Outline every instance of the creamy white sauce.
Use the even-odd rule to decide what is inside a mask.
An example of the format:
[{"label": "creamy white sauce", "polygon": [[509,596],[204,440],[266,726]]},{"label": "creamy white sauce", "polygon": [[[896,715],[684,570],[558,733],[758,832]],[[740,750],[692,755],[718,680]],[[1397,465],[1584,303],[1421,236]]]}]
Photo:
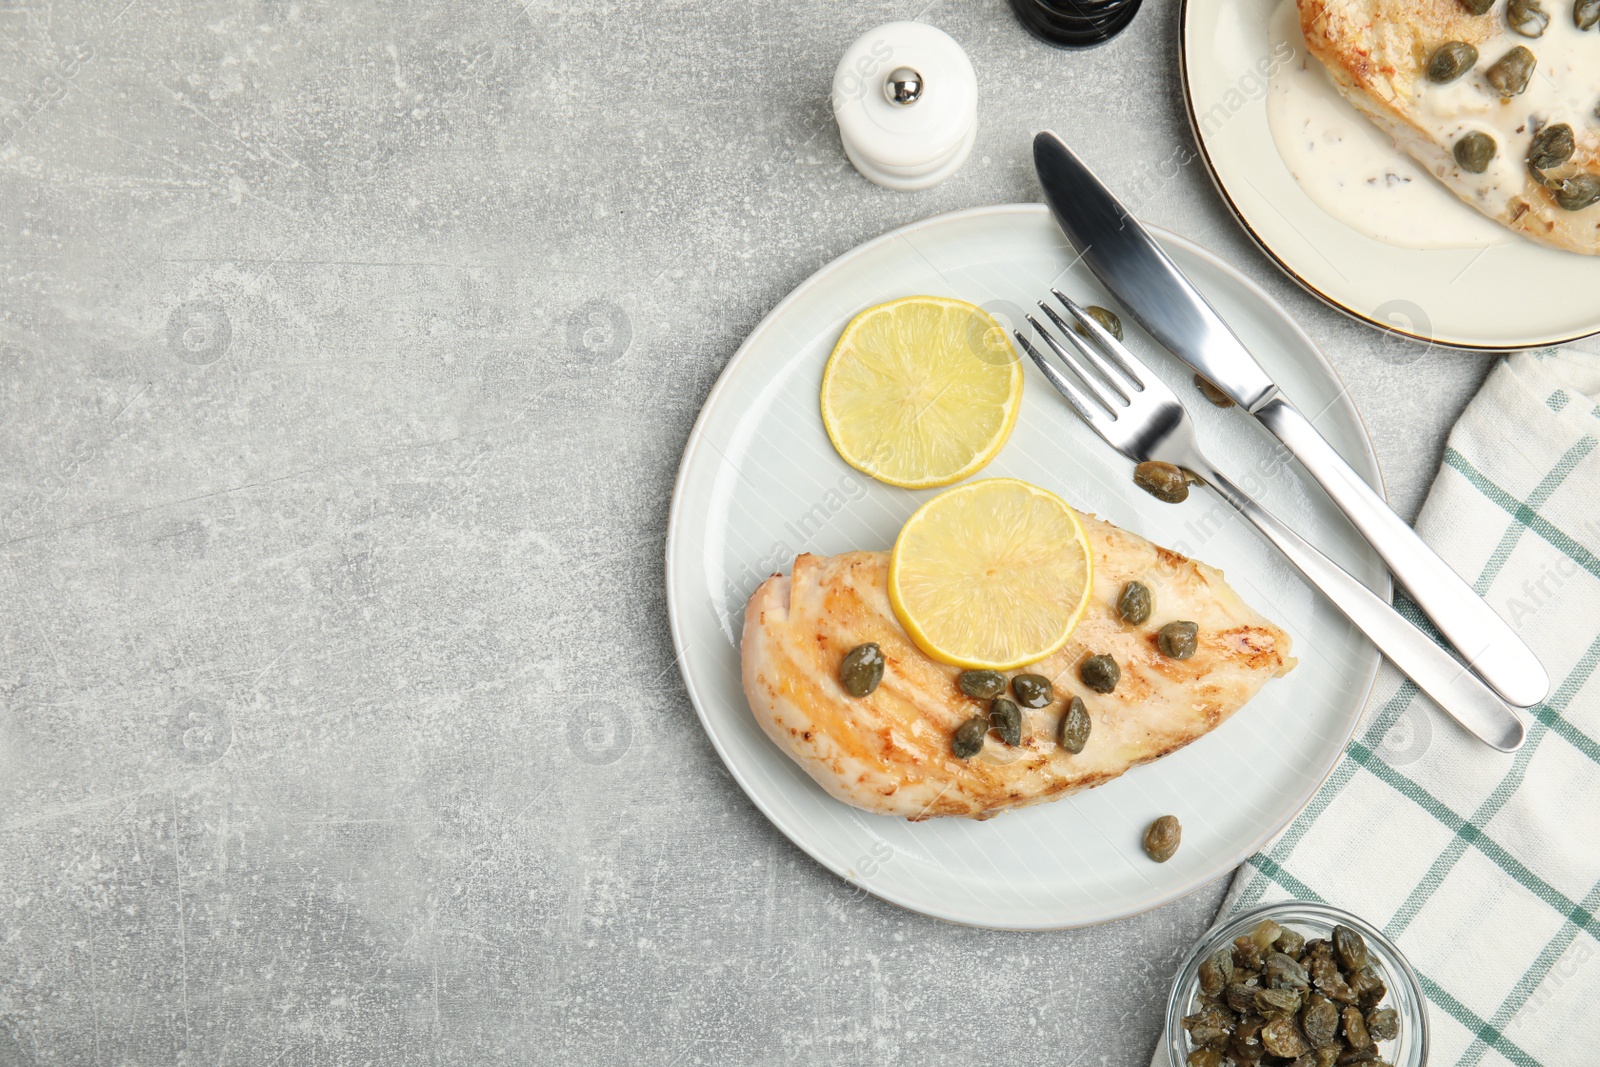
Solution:
[{"label": "creamy white sauce", "polygon": [[[1470,207],[1339,94],[1322,64],[1305,49],[1295,0],[1282,0],[1272,16],[1269,31],[1273,55],[1284,55],[1283,44],[1293,49],[1292,59],[1278,64],[1271,78],[1267,102],[1268,124],[1281,157],[1303,190],[1325,212],[1354,229],[1384,243],[1413,248],[1481,247],[1515,239],[1511,233]],[[1480,69],[1501,54],[1489,46],[1490,59],[1480,59]],[[1481,80],[1481,74],[1463,75],[1459,83]],[[1430,108],[1448,107],[1443,101],[1430,101]],[[1518,159],[1527,152],[1524,138]]]}]

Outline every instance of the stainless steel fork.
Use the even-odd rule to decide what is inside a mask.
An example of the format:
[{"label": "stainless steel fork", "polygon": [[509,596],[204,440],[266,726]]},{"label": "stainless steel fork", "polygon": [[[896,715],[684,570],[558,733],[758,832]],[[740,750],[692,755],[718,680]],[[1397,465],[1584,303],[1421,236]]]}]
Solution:
[{"label": "stainless steel fork", "polygon": [[1190,472],[1244,516],[1407,675],[1461,725],[1495,749],[1510,752],[1523,745],[1527,722],[1482,682],[1471,670],[1406,620],[1374,593],[1266,510],[1212,465],[1200,450],[1187,410],[1171,389],[1097,321],[1056,288],[1051,293],[1079,323],[1085,338],[1044,301],[1038,305],[1059,333],[1061,340],[1031,315],[1027,318],[1047,347],[1076,375],[1075,383],[1018,331],[1014,331],[1019,344],[1086,423],[1120,453],[1136,462],[1166,461]]}]

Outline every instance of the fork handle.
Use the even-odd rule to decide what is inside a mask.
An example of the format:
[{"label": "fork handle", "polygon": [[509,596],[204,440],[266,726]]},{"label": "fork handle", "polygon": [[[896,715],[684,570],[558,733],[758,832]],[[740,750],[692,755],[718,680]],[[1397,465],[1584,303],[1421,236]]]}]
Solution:
[{"label": "fork handle", "polygon": [[1380,651],[1466,729],[1498,751],[1511,752],[1523,745],[1527,723],[1462,663],[1398,614],[1389,604],[1262,507],[1198,455],[1193,458],[1199,465],[1182,464],[1197,474],[1256,527],[1330,599],[1352,623],[1370,638]]},{"label": "fork handle", "polygon": [[1328,443],[1299,410],[1280,396],[1266,403],[1254,415],[1289,449],[1380,555],[1423,613],[1428,616],[1483,680],[1507,702],[1518,707],[1530,707],[1547,697],[1550,686],[1549,676],[1530,648],[1500,616],[1415,533]]}]

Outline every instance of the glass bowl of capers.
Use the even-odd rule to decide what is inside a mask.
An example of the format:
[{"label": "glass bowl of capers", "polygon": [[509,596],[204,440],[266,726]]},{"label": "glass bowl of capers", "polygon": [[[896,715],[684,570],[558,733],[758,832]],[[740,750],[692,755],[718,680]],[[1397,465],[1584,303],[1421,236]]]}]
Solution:
[{"label": "glass bowl of capers", "polygon": [[1199,941],[1182,964],[1168,998],[1165,1037],[1171,1067],[1227,1067],[1234,1064],[1321,1067],[1356,1064],[1362,1067],[1423,1067],[1428,1061],[1429,1032],[1423,996],[1416,974],[1395,945],[1359,917],[1330,905],[1299,901],[1275,901],[1223,919]]}]

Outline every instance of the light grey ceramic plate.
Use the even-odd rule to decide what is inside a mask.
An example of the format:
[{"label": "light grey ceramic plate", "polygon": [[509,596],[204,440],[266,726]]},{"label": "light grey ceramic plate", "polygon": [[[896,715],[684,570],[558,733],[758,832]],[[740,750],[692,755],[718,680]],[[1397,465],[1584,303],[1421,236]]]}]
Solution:
[{"label": "light grey ceramic plate", "polygon": [[[1160,905],[1226,873],[1285,824],[1327,776],[1353,729],[1379,663],[1374,648],[1220,501],[1201,491],[1179,506],[1161,504],[1131,485],[1131,466],[1083,427],[1027,360],[1023,407],[1011,441],[981,476],[1016,476],[1057,492],[1073,505],[1222,568],[1241,596],[1291,631],[1300,664],[1215,731],[1179,752],[1088,792],[981,822],[940,818],[919,823],[866,814],[830,798],[761,732],[740,689],[739,644],[745,602],[760,580],[791,565],[796,553],[889,548],[905,518],[936,490],[908,491],[872,482],[839,460],[821,426],[817,396],[824,363],[847,320],[866,306],[909,294],[948,295],[981,304],[1008,326],[1052,285],[1095,303],[1112,304],[1076,259],[1042,204],[980,208],[930,219],[873,240],[824,267],[777,306],[737,351],[706,401],[684,452],[665,543],[668,605],[682,675],[702,723],[733,776],[767,817],[795,843],[839,876],[895,904],[952,921],[995,928],[1048,929],[1102,922]],[[1373,485],[1380,484],[1369,441],[1343,386],[1311,341],[1266,294],[1199,247],[1157,230],[1158,238],[1305,412]],[[1313,485],[1240,412],[1212,409],[1189,384],[1192,375],[1134,329],[1129,342],[1187,395],[1209,453],[1286,520],[1381,593],[1389,587],[1380,562]],[[1140,852],[1140,834],[1153,817],[1177,814],[1185,826],[1183,848],[1168,864],[1155,865]]]},{"label": "light grey ceramic plate", "polygon": [[[1180,68],[1190,119],[1201,156],[1225,202],[1267,255],[1310,292],[1356,318],[1389,331],[1442,346],[1479,350],[1514,350],[1560,344],[1600,332],[1600,256],[1586,256],[1545,247],[1511,234],[1504,243],[1480,248],[1406,248],[1376,240],[1328,214],[1304,192],[1279,154],[1268,122],[1265,74],[1274,59],[1268,28],[1280,0],[1182,0]],[[1319,62],[1300,43],[1291,62]]]}]

